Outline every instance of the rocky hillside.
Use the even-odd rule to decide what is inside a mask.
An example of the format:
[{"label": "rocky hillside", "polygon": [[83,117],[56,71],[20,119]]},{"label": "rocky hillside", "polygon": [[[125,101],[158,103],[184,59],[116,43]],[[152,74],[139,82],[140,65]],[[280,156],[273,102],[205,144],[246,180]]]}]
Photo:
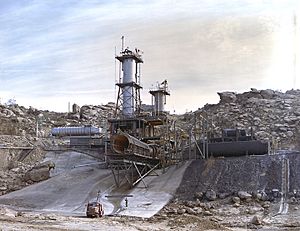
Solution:
[{"label": "rocky hillside", "polygon": [[291,90],[284,93],[278,91],[268,90],[263,90],[251,89],[251,91],[239,94],[232,92],[224,92],[218,93],[220,100],[218,104],[207,104],[202,108],[193,113],[189,113],[183,116],[182,120],[190,124],[194,123],[195,118],[199,118],[204,117],[208,122],[215,133],[220,135],[223,128],[244,128],[250,131],[252,127],[255,136],[260,139],[273,141],[279,149],[289,149],[294,150],[300,148],[300,132],[299,128],[300,118],[300,90]]},{"label": "rocky hillside", "polygon": [[[171,116],[178,117],[178,124],[188,135],[188,130],[193,126],[201,130],[199,121],[204,117],[216,135],[220,135],[223,128],[242,128],[250,130],[252,128],[255,136],[260,139],[265,140],[270,140],[281,149],[290,149],[294,150],[300,148],[300,133],[299,129],[300,117],[300,90],[291,90],[284,93],[277,91],[251,89],[251,91],[243,93],[225,92],[218,93],[221,101],[217,104],[208,104],[197,111],[180,116]],[[96,106],[86,105],[81,107],[74,105],[71,113],[61,113],[38,110],[30,107],[29,109],[22,106],[14,105],[10,106],[0,105],[0,134],[4,135],[31,136],[35,136],[36,128],[36,121],[39,121],[40,132],[39,136],[48,137],[51,127],[64,126],[68,126],[93,125],[99,127],[107,127],[107,119],[113,115],[113,111],[115,107],[115,103],[107,103],[109,104]]]},{"label": "rocky hillside", "polygon": [[111,116],[115,107],[114,103],[109,103],[106,105],[101,105],[97,106],[87,105],[80,107],[76,105],[73,105],[73,111],[70,113],[61,113],[39,110],[31,107],[27,108],[17,105],[12,105],[8,106],[4,105],[0,105],[0,134],[3,135],[32,136],[35,136],[36,132],[36,124],[38,120],[39,126],[39,137],[48,136],[50,131],[52,127],[63,126],[69,126],[92,125],[99,127],[105,127],[107,118]]},{"label": "rocky hillside", "polygon": [[[107,127],[107,118],[111,117],[115,106],[113,102],[106,105],[101,105],[97,106],[87,105],[81,107],[74,105],[71,113],[61,113],[39,110],[32,108],[27,108],[17,105],[0,105],[0,155],[1,159],[0,170],[0,195],[20,189],[30,184],[47,179],[50,175],[48,166],[41,166],[40,163],[45,157],[47,147],[51,146],[53,141],[48,139],[51,128],[61,126],[71,126],[92,125],[103,128]],[[36,138],[36,131],[37,121],[39,126],[38,138]],[[19,148],[13,149],[16,147],[30,147],[33,149],[25,150]],[[21,158],[23,154],[27,157],[23,160]],[[30,155],[27,156],[27,150]]]}]

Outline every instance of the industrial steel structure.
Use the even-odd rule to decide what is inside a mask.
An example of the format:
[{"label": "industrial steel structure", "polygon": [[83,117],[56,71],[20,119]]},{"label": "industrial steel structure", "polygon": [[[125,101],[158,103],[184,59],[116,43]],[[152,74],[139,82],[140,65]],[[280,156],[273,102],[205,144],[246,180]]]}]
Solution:
[{"label": "industrial steel structure", "polygon": [[148,174],[153,173],[156,168],[163,168],[168,165],[178,162],[183,159],[190,159],[201,158],[205,159],[210,157],[258,154],[265,154],[268,149],[268,145],[247,136],[244,130],[229,129],[225,129],[221,140],[214,139],[216,133],[213,122],[208,121],[202,114],[192,122],[183,137],[178,131],[176,125],[176,121],[171,119],[170,115],[165,111],[166,97],[170,95],[167,79],[157,85],[156,88],[149,91],[152,97],[152,113],[142,113],[141,106],[140,91],[142,87],[140,82],[141,70],[140,66],[143,62],[142,54],[140,50],[136,49],[132,52],[128,47],[120,52],[115,58],[120,62],[120,71],[119,82],[115,85],[119,88],[117,99],[115,114],[114,118],[110,119],[110,138],[111,152],[107,156],[108,164],[113,173],[117,187],[126,181],[132,186],[141,181],[147,186],[143,180]]},{"label": "industrial steel structure", "polygon": [[168,89],[168,85],[167,80],[165,80],[160,84],[158,84],[156,89],[150,90],[150,94],[152,95],[152,103],[154,106],[154,114],[157,115],[158,115],[165,111],[164,106],[166,103],[166,96],[169,96],[170,94],[169,90]]},{"label": "industrial steel structure", "polygon": [[154,110],[150,115],[142,112],[141,108],[140,91],[142,87],[140,82],[141,70],[140,66],[143,62],[142,53],[138,48],[133,51],[127,48],[114,57],[120,62],[120,71],[119,82],[115,85],[119,88],[117,99],[115,114],[114,118],[110,119],[110,135],[111,153],[107,154],[107,160],[109,165],[112,170],[117,186],[119,186],[125,181],[133,186],[142,180],[143,183],[143,178],[159,167],[163,167],[173,161],[171,157],[174,155],[176,149],[174,140],[171,140],[171,122],[168,118],[167,113],[164,112],[164,105],[166,102],[166,96],[170,94],[167,88],[167,81],[165,80],[157,89],[149,91],[154,98]]},{"label": "industrial steel structure", "polygon": [[[134,51],[129,50],[127,47],[124,51],[122,50],[119,56],[116,56],[116,59],[120,61],[122,73],[119,77],[119,82],[116,84],[119,88],[117,101],[116,108],[116,115],[120,116],[124,118],[128,118],[133,117],[139,114],[141,102],[140,97],[140,89],[143,89],[140,85],[140,64],[143,63],[143,60],[139,50],[137,49]],[[120,109],[122,113],[118,114]]]},{"label": "industrial steel structure", "polygon": [[203,158],[205,159],[215,157],[228,157],[250,155],[259,155],[270,154],[270,142],[265,142],[256,139],[253,133],[253,131],[251,128],[251,134],[247,136],[246,130],[237,128],[227,128],[217,129],[213,122],[208,120],[206,116],[202,113],[194,114],[194,120],[193,120],[189,129],[189,158]]}]

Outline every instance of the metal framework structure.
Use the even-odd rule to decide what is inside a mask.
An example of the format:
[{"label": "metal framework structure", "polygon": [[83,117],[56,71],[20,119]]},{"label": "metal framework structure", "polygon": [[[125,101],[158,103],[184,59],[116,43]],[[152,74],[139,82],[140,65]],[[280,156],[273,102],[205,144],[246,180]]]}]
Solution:
[{"label": "metal framework structure", "polygon": [[[129,82],[131,83],[118,83],[115,85],[119,87],[118,91],[116,107],[115,113],[115,117],[119,116],[120,117],[125,117],[119,112],[121,112],[124,106],[124,104],[129,104],[132,99],[134,102],[132,109],[134,112],[134,113],[136,116],[140,114],[141,103],[140,94],[140,89],[142,89],[142,87],[138,84],[134,82]],[[132,97],[130,98],[124,98],[124,94],[126,94],[126,93],[130,95]]]},{"label": "metal framework structure", "polygon": [[224,156],[225,157],[233,156],[252,155],[257,155],[270,154],[271,145],[270,142],[266,142],[258,140],[255,137],[251,127],[251,134],[248,136],[246,130],[236,127],[234,124],[232,129],[229,124],[224,124],[221,128],[214,125],[213,119],[209,120],[207,115],[205,115],[205,112],[200,112],[202,113],[195,114],[193,120],[189,129],[189,159],[194,158],[201,158],[206,159],[212,157]]},{"label": "metal framework structure", "polygon": [[158,84],[156,89],[150,90],[149,92],[152,96],[152,105],[154,109],[154,115],[158,115],[157,116],[164,112],[164,106],[166,103],[166,96],[169,96],[170,94],[169,90],[168,89],[168,85],[167,80],[165,80],[160,84]]},{"label": "metal framework structure", "polygon": [[115,117],[118,116],[124,118],[133,117],[139,115],[141,106],[140,91],[142,88],[140,84],[140,64],[144,62],[140,53],[141,51],[137,49],[134,51],[129,50],[129,48],[125,48],[127,49],[121,51],[119,56],[114,57],[120,62],[120,71],[123,70],[119,74],[119,83],[115,84],[118,86],[118,93],[115,113]]},{"label": "metal framework structure", "polygon": [[[183,154],[187,149],[187,145],[184,141],[180,132],[176,127],[175,121],[170,122],[165,115],[158,117],[150,117],[126,119],[114,119],[110,120],[111,126],[111,146],[113,152],[107,155],[107,161],[108,165],[112,171],[116,185],[119,187],[124,183],[128,183],[132,187],[141,181],[146,188],[147,186],[146,182],[143,179],[148,175],[154,172],[158,167],[163,169],[167,166],[178,163],[183,160]],[[154,143],[156,148],[152,154],[148,153],[147,154],[148,146]],[[123,143],[127,147],[123,152]],[[116,135],[117,144],[114,139],[114,135]],[[122,128],[122,132],[117,131]]]},{"label": "metal framework structure", "polygon": [[147,189],[147,185],[144,179],[145,177],[152,173],[156,175],[159,175],[154,171],[158,167],[160,163],[152,164],[144,162],[140,162],[132,160],[123,159],[121,160],[109,160],[109,167],[111,168],[114,178],[117,187],[119,187],[124,183],[128,183],[132,188],[140,182],[142,182],[145,188],[146,187]]},{"label": "metal framework structure", "polygon": [[140,91],[142,88],[140,84],[140,65],[143,61],[140,50],[136,49],[132,51],[127,48],[124,51],[124,39],[122,36],[122,50],[119,56],[114,57],[120,62],[120,68],[119,83],[116,84],[118,91],[116,107],[114,118],[109,119],[110,127],[110,144],[112,148],[111,152],[106,155],[107,163],[113,174],[117,188],[126,182],[132,187],[141,182],[147,187],[144,178],[151,173],[155,173],[155,169],[162,167],[163,169],[167,165],[174,164],[178,159],[177,145],[182,143],[176,141],[177,137],[174,126],[173,136],[171,133],[171,123],[167,115],[164,111],[165,97],[170,94],[167,88],[167,83],[166,79],[156,90],[150,92],[156,100],[156,108],[151,114],[141,113],[141,106]]}]

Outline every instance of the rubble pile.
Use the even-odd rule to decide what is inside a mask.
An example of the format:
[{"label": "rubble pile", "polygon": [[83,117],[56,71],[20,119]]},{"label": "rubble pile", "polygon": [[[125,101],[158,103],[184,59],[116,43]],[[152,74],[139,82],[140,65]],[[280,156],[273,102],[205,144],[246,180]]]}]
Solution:
[{"label": "rubble pile", "polygon": [[201,223],[207,221],[211,221],[210,226],[214,227],[206,227],[207,229],[222,230],[227,230],[226,227],[230,227],[251,228],[255,229],[262,228],[265,223],[264,218],[273,212],[270,209],[270,201],[262,202],[250,198],[246,200],[239,198],[240,204],[233,203],[231,198],[219,199],[216,201],[202,201],[198,199],[196,201],[180,200],[176,199],[165,207],[158,215],[160,217],[167,217],[171,220],[181,220],[184,216],[186,221],[186,217],[197,218],[201,220]]},{"label": "rubble pile", "polygon": [[[267,195],[264,191],[254,193],[250,193],[245,191],[239,191],[232,194],[218,193],[213,190],[207,190],[206,194],[198,192],[194,194],[194,199],[181,199],[177,197],[161,210],[160,213],[155,216],[158,219],[163,218],[167,218],[171,221],[190,220],[187,218],[199,219],[201,223],[208,221],[215,226],[214,229],[228,230],[226,228],[240,228],[253,229],[270,228],[270,230],[276,230],[276,227],[292,227],[296,229],[285,229],[288,230],[299,230],[299,224],[297,216],[299,210],[300,200],[296,198],[296,195],[292,196],[291,195],[287,201],[290,205],[289,210],[289,214],[286,219],[278,214],[281,195],[276,189]],[[210,198],[213,193],[217,197]],[[178,221],[177,225],[181,223]]]},{"label": "rubble pile", "polygon": [[220,100],[218,104],[207,104],[202,108],[192,113],[188,113],[183,116],[183,120],[190,124],[195,121],[195,117],[200,118],[199,115],[203,116],[207,120],[209,124],[213,124],[214,132],[219,135],[220,135],[223,128],[233,128],[248,129],[248,131],[252,128],[255,136],[259,139],[273,142],[273,144],[277,144],[279,148],[286,149],[290,149],[294,150],[300,147],[300,133],[299,129],[300,117],[300,90],[289,90],[284,93],[282,92],[270,90],[259,90],[251,88],[251,91],[239,94],[232,92],[219,92]]}]

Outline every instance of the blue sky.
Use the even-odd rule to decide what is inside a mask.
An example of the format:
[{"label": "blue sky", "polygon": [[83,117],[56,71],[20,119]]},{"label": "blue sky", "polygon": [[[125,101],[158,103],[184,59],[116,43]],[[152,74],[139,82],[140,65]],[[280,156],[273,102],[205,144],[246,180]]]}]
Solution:
[{"label": "blue sky", "polygon": [[294,52],[299,53],[299,47],[295,41],[295,29],[293,25],[293,14],[299,15],[299,1],[295,0],[196,0],[176,1],[172,0],[134,1],[115,1],[87,0],[83,1],[67,0],[62,1],[40,0],[1,0],[0,5],[0,96],[2,104],[10,98],[16,98],[17,104],[58,111],[68,111],[68,102],[80,104],[104,104],[110,101],[115,101],[115,47],[120,50],[121,36],[125,36],[126,46],[143,50],[145,62],[142,67],[143,103],[151,103],[148,91],[157,81],[168,79],[171,92],[167,107],[171,112],[182,113],[188,110],[194,110],[206,103],[218,103],[217,91],[233,91],[242,92],[252,87],[260,89],[268,88],[285,90],[300,87],[300,80],[294,81]]}]

